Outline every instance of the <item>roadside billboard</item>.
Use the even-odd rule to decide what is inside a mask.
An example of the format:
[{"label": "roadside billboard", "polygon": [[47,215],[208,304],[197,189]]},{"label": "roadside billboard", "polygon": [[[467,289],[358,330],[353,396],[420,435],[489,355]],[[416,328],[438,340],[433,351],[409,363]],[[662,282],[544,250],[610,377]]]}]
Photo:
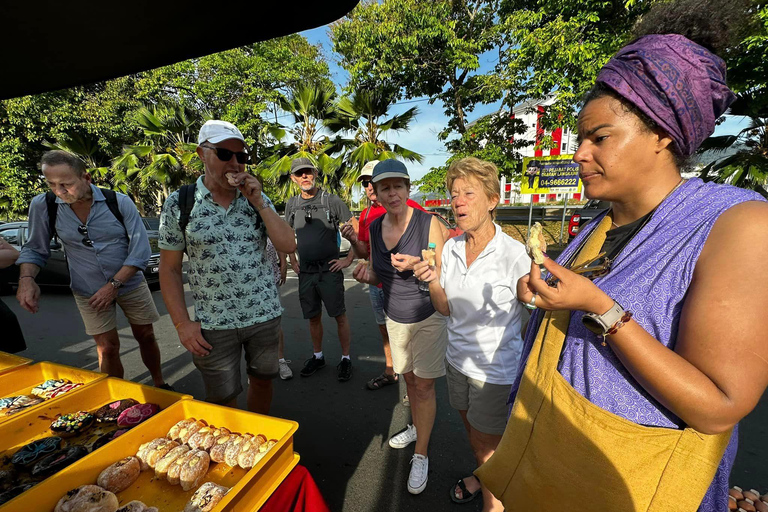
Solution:
[{"label": "roadside billboard", "polygon": [[573,155],[557,155],[553,156],[529,157],[523,158],[523,174],[521,186],[521,194],[563,194],[582,193],[582,184],[578,174],[579,166],[572,159]]}]

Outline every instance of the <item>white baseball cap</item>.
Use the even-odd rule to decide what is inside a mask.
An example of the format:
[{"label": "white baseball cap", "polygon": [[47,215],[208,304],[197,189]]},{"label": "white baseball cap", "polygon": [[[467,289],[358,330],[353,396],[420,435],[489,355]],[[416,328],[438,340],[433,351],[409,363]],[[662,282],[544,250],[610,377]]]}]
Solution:
[{"label": "white baseball cap", "polygon": [[201,144],[205,142],[217,143],[229,139],[237,139],[246,142],[242,134],[234,124],[220,120],[209,120],[200,129],[198,137],[198,144]]},{"label": "white baseball cap", "polygon": [[361,171],[358,181],[366,180],[370,180],[373,174],[373,170],[375,166],[380,162],[378,161],[368,161],[364,166]]}]

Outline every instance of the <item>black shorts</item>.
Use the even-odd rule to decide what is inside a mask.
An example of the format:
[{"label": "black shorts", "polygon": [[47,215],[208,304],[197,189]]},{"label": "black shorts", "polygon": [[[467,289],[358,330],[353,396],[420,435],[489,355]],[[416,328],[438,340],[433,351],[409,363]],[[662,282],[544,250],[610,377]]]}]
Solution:
[{"label": "black shorts", "polygon": [[335,272],[325,271],[321,272],[299,272],[299,297],[304,319],[314,318],[322,312],[322,304],[325,304],[328,315],[332,317],[337,317],[345,313],[344,288],[344,276],[342,271]]}]

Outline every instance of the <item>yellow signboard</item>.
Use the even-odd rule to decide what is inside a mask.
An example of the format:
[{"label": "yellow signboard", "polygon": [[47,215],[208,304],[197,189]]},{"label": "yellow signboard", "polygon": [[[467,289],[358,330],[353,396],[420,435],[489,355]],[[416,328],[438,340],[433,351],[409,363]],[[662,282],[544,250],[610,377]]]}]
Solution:
[{"label": "yellow signboard", "polygon": [[572,159],[573,155],[554,155],[556,156],[527,157],[523,159],[523,172],[521,188],[521,194],[547,194],[582,193],[582,183],[578,175],[579,167]]}]

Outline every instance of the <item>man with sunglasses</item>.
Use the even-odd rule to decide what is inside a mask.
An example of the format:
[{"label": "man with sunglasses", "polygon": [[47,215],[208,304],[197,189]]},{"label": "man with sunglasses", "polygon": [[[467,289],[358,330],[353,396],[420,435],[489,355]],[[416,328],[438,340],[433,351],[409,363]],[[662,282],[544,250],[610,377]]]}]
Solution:
[{"label": "man with sunglasses", "polygon": [[[370,202],[370,206],[361,211],[359,222],[359,228],[356,232],[352,225],[348,224],[342,227],[341,234],[351,243],[353,251],[359,258],[368,259],[370,248],[369,228],[372,222],[386,213],[385,209],[378,201],[372,182],[373,170],[378,161],[372,161],[365,164],[358,179]],[[383,373],[373,378],[367,382],[367,389],[376,390],[398,382],[398,377],[394,372],[384,309],[384,300],[381,283],[377,286],[369,285],[369,297],[382,339],[385,361],[385,369]],[[413,200],[407,199],[407,205],[423,211],[423,207]]]},{"label": "man with sunglasses", "polygon": [[[203,377],[207,401],[234,407],[242,390],[240,367],[244,350],[248,379],[247,406],[252,412],[269,413],[273,391],[272,380],[278,376],[278,350],[282,308],[266,246],[269,238],[278,252],[292,252],[296,248],[293,230],[278,216],[256,177],[244,171],[249,158],[244,137],[232,123],[210,119],[199,131],[197,153],[206,171],[195,183],[194,193],[185,194],[192,202],[185,221],[181,222],[180,190],[173,192],[166,201],[161,215],[159,245],[161,252],[160,279],[164,301],[182,344],[193,356],[193,361]],[[182,279],[182,259],[185,251],[189,258],[188,279],[195,303],[193,320],[188,314]]]},{"label": "man with sunglasses", "polygon": [[[114,192],[121,220],[111,210],[104,192],[92,184],[83,162],[72,154],[58,150],[45,153],[41,161],[42,174],[56,198],[50,205],[56,208],[54,231],[65,248],[71,281],[70,285],[88,335],[96,340],[100,371],[116,377],[123,377],[124,371],[120,358],[120,343],[116,326],[116,304],[120,306],[128,319],[134,336],[139,345],[142,360],[152,376],[155,386],[170,389],[162,377],[160,352],[154,336],[153,325],[159,316],[143,274],[151,254],[150,246],[143,222],[134,204],[128,196]],[[51,223],[46,194],[40,194],[31,201],[29,213],[29,237],[16,264],[21,265],[17,297],[21,306],[31,313],[37,313],[40,293],[34,278],[50,257]]]},{"label": "man with sunglasses", "polygon": [[298,246],[299,262],[292,250],[288,252],[293,270],[299,277],[299,298],[304,318],[309,320],[314,355],[305,362],[304,368],[300,372],[302,377],[308,377],[326,365],[322,349],[323,328],[322,323],[322,305],[325,304],[327,314],[335,319],[343,356],[337,367],[339,381],[343,382],[351,379],[352,369],[350,354],[351,333],[345,310],[343,268],[349,266],[355,254],[351,250],[346,259],[340,259],[338,231],[339,225],[348,222],[357,223],[346,204],[337,196],[316,187],[317,169],[309,158],[295,158],[291,166],[291,180],[302,190],[298,196],[290,198],[286,206],[286,221],[295,228]]}]

